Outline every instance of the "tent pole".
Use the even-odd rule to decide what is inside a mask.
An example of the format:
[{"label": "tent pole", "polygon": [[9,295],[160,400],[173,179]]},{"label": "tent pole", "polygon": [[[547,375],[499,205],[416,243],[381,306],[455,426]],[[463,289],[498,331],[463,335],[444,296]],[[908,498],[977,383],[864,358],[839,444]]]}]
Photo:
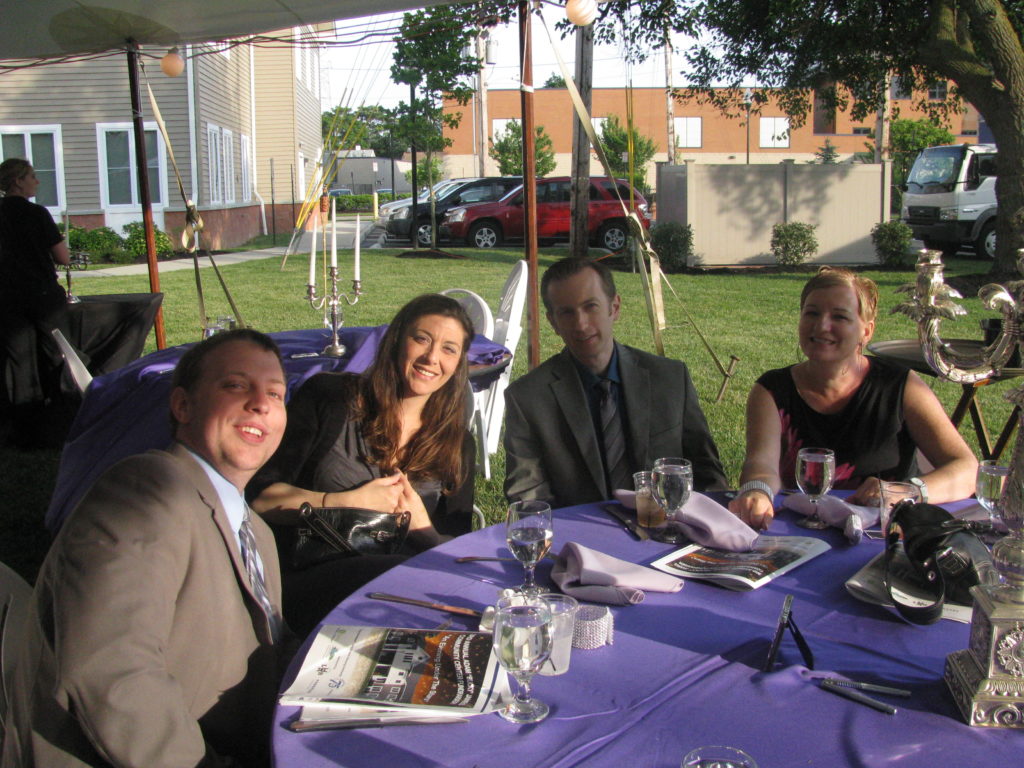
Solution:
[{"label": "tent pole", "polygon": [[[144,127],[142,112],[138,67],[138,45],[129,39],[127,52],[128,68],[135,146],[138,191],[142,210],[151,293],[160,293],[159,276],[156,255],[155,235],[149,186]],[[161,307],[155,317],[154,330],[158,350],[167,347]]]},{"label": "tent pole", "polygon": [[528,328],[528,368],[532,370],[540,364],[538,280],[538,253],[537,230],[534,96],[533,89],[531,20],[529,0],[519,0],[519,36],[521,60],[521,94],[523,165],[524,243],[528,266],[527,284]]}]

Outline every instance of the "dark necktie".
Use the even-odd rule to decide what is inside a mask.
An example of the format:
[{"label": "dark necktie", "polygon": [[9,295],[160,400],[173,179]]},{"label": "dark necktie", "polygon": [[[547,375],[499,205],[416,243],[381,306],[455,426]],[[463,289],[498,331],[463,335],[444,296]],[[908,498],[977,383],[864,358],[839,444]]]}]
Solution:
[{"label": "dark necktie", "polygon": [[615,489],[628,489],[632,487],[630,474],[625,459],[625,440],[621,416],[613,387],[613,382],[606,378],[600,381],[598,385],[600,393],[600,412],[602,435],[606,464],[605,468],[609,483],[609,492]]},{"label": "dark necktie", "polygon": [[250,580],[250,584],[267,618],[273,640],[277,641],[279,637],[279,625],[276,619],[263,577],[257,563],[257,547],[250,520],[251,510],[246,506],[245,515],[239,529],[243,561]]}]

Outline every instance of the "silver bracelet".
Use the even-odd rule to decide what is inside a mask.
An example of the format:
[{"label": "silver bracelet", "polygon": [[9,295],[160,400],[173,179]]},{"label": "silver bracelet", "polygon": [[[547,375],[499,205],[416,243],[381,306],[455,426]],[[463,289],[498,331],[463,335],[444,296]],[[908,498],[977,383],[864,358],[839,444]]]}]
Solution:
[{"label": "silver bracelet", "polygon": [[743,484],[737,491],[737,497],[738,497],[749,491],[759,491],[765,494],[772,503],[775,499],[770,484],[760,480],[752,480]]}]

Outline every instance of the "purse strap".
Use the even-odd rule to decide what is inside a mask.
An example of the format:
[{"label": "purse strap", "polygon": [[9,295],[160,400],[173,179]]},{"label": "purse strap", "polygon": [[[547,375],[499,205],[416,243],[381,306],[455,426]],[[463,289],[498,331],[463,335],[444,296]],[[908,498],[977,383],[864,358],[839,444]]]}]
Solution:
[{"label": "purse strap", "polygon": [[346,554],[360,554],[332,526],[321,518],[309,503],[303,503],[299,510],[300,519],[313,531],[337,551]]}]

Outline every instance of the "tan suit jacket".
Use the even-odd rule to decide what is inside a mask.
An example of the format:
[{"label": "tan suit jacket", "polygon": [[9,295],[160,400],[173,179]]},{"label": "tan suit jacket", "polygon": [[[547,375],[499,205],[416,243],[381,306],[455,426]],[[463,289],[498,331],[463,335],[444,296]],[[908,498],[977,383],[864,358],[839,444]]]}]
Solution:
[{"label": "tan suit jacket", "polygon": [[[568,348],[512,383],[505,392],[506,416],[504,443],[506,454],[505,494],[512,501],[537,499],[548,501],[554,508],[611,499],[613,489],[608,487],[601,456],[600,439],[595,428],[581,380]],[[630,473],[650,468],[657,458],[669,456],[688,458],[692,462],[695,490],[723,490],[728,487],[717,451],[685,364],[616,343],[626,414],[626,455]]]},{"label": "tan suit jacket", "polygon": [[[57,768],[106,765],[163,768],[222,764],[217,755],[230,755],[246,766],[260,766],[267,760],[270,722],[278,683],[278,651],[271,641],[269,624],[251,590],[236,539],[210,479],[182,445],[164,451],[153,451],[119,462],[101,477],[64,524],[39,573],[13,692],[2,768]],[[252,522],[271,600],[280,616],[280,575],[272,534],[260,519]]]}]

